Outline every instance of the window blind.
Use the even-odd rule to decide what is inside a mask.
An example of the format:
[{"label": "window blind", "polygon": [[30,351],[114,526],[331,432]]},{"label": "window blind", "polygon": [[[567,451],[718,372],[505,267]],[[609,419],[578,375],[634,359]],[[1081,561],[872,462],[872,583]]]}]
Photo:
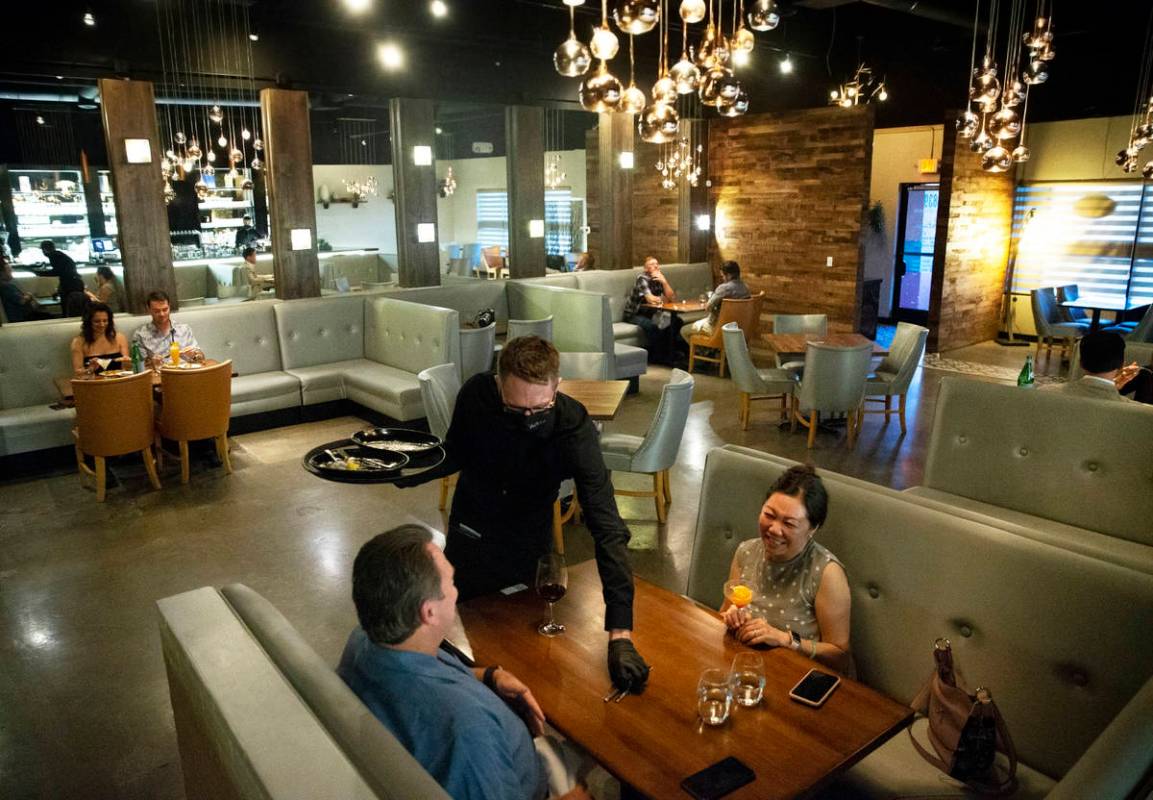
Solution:
[{"label": "window blind", "polygon": [[498,246],[508,248],[508,210],[507,191],[477,190],[477,241],[484,247]]},{"label": "window blind", "polygon": [[546,253],[550,255],[564,255],[572,251],[572,213],[571,190],[566,188],[545,190],[545,237]]}]

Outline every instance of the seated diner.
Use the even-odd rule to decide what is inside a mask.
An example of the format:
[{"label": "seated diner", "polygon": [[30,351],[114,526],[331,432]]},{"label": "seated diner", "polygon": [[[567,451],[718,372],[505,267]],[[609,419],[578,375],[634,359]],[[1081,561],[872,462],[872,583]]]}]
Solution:
[{"label": "seated diner", "polygon": [[82,317],[81,333],[74,337],[70,345],[73,371],[76,375],[98,374],[113,366],[130,365],[129,345],[125,336],[116,330],[113,312],[105,303],[95,302],[87,305]]},{"label": "seated diner", "polygon": [[194,361],[203,360],[204,355],[189,325],[172,321],[169,295],[161,289],[148,293],[147,300],[151,321],[137,328],[133,335],[133,341],[140,346],[143,356],[148,363],[155,364],[158,360],[163,361],[169,357],[170,348],[173,343],[179,346],[182,359]]}]

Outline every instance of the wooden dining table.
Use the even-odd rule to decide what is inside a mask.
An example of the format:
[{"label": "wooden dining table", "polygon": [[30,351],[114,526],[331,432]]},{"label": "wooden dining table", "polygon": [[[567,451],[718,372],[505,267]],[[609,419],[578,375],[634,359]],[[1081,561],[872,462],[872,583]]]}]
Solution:
[{"label": "wooden dining table", "polygon": [[664,310],[679,314],[684,313],[691,313],[705,311],[707,307],[707,304],[698,300],[684,301],[666,302],[659,305],[646,303],[642,304],[643,308],[658,310]]},{"label": "wooden dining table", "polygon": [[615,418],[628,388],[628,381],[618,380],[578,380],[563,379],[559,385],[559,391],[576,400],[584,406],[593,420],[608,421]]},{"label": "wooden dining table", "polygon": [[[106,377],[102,374],[92,377],[58,376],[53,379],[56,388],[65,404],[73,403],[74,399],[72,387],[72,380],[88,380],[99,381],[119,377],[128,377],[117,372]],[[159,391],[162,384],[162,378],[159,371],[152,370],[152,384],[155,391]],[[207,359],[199,363],[206,367],[213,366],[221,362],[211,359]],[[233,378],[238,374],[233,371]]]},{"label": "wooden dining table", "polygon": [[810,333],[791,333],[787,334],[767,334],[759,338],[778,354],[790,353],[804,354],[806,350],[806,345],[809,341],[840,347],[852,347],[868,344],[873,345],[873,355],[882,356],[887,355],[889,351],[888,347],[880,344],[858,333],[828,333],[824,334]]},{"label": "wooden dining table", "polygon": [[555,605],[556,618],[568,629],[555,639],[542,636],[535,630],[546,614],[546,603],[530,590],[479,597],[459,606],[459,615],[478,665],[501,665],[528,683],[553,727],[583,748],[618,779],[649,798],[683,798],[682,779],[732,755],[752,768],[756,781],[728,795],[732,798],[791,798],[813,794],[905,727],[912,720],[913,711],[857,681],[844,678],[821,709],[790,701],[788,692],[813,666],[830,671],[792,650],[763,650],[766,681],[762,703],[752,708],[733,708],[729,721],[718,727],[700,726],[695,695],[700,672],[713,667],[728,670],[735,654],[751,650],[736,641],[715,612],[636,577],[634,642],[653,670],[642,695],[626,695],[620,703],[602,700],[611,689],[605,658],[604,606],[595,562],[589,561],[569,568],[568,594]]}]

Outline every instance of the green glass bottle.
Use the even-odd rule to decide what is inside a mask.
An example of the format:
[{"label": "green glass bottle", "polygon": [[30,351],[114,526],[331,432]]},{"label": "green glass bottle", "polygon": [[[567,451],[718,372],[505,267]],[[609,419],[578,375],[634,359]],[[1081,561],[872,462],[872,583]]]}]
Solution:
[{"label": "green glass bottle", "polygon": [[1031,354],[1026,357],[1025,362],[1019,374],[1017,381],[1018,387],[1032,387],[1034,384],[1033,358]]},{"label": "green glass bottle", "polygon": [[130,353],[132,364],[133,373],[139,373],[144,370],[143,359],[139,345],[136,341],[133,341]]}]

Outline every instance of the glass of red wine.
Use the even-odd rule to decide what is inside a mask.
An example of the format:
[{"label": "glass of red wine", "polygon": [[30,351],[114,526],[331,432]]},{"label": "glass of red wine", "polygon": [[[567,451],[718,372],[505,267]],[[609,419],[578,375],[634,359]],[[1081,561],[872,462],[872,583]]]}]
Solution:
[{"label": "glass of red wine", "polygon": [[565,595],[567,588],[567,567],[563,555],[550,553],[541,557],[538,562],[536,578],[536,592],[548,602],[549,614],[548,620],[539,625],[538,632],[545,637],[554,637],[565,633],[565,626],[555,621],[553,610],[553,604],[559,601]]}]

